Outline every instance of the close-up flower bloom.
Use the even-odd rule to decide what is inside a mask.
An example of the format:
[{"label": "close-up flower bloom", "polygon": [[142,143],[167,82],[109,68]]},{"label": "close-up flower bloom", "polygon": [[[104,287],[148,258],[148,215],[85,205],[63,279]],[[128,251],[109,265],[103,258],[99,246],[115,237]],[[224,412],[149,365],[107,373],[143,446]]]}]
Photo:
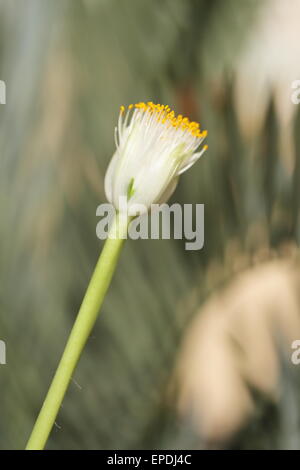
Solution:
[{"label": "close-up flower bloom", "polygon": [[105,190],[107,199],[120,211],[120,202],[124,197],[128,199],[127,211],[130,216],[135,216],[138,205],[145,207],[144,211],[149,209],[151,205],[166,202],[175,190],[178,182],[178,177],[195,163],[207,149],[207,145],[200,147],[207,134],[206,130],[201,131],[199,124],[181,115],[177,115],[166,105],[140,102],[134,105],[130,104],[126,112],[124,106],[121,107],[117,126],[115,130],[116,151],[111,160],[105,178]]},{"label": "close-up flower bloom", "polygon": [[[43,449],[51,431],[80,356],[97,319],[99,311],[111,282],[129,226],[130,218],[147,212],[151,205],[167,201],[177,185],[179,175],[188,169],[203,154],[207,146],[197,151],[208,131],[201,131],[198,123],[180,115],[176,116],[169,106],[158,104],[141,102],[134,105],[130,104],[124,118],[125,107],[121,105],[117,129],[114,130],[117,149],[109,165],[105,179],[105,189],[108,200],[117,209],[109,237],[104,246],[91,278],[80,308],[52,382],[25,449],[32,450]],[[124,198],[126,203],[124,208]]]}]

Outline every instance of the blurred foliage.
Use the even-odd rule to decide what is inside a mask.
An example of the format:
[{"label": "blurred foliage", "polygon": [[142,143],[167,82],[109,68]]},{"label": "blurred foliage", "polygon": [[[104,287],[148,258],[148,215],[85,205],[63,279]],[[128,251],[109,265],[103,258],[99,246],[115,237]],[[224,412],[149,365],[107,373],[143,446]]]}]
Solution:
[{"label": "blurred foliage", "polygon": [[[203,448],[206,441],[199,437],[190,420],[178,416],[168,392],[180,345],[187,324],[211,292],[215,292],[248,263],[247,259],[268,246],[268,256],[286,243],[299,244],[299,115],[295,122],[295,138],[298,156],[294,171],[287,170],[278,151],[276,114],[271,101],[263,132],[250,142],[245,141],[239,129],[232,100],[233,79],[232,68],[263,2],[256,0],[92,0],[25,0],[0,0],[0,78],[7,82],[7,105],[0,107],[0,207],[2,219],[0,229],[0,338],[6,340],[8,364],[0,368],[0,447],[4,449],[24,446],[64,346],[101,247],[95,235],[96,207],[105,200],[103,182],[106,166],[114,150],[113,131],[120,104],[149,100],[167,103],[178,111],[200,121],[202,127],[209,129],[209,152],[181,181],[171,201],[205,203],[205,248],[198,252],[186,252],[182,241],[172,240],[128,242],[98,322],[79,364],[48,444],[51,449]],[[276,405],[257,397],[257,413],[243,430],[222,446],[270,448],[287,446],[287,425],[282,423],[298,404],[299,383],[289,378],[283,381],[293,399]],[[232,243],[237,243],[247,262],[230,270],[226,261]]]}]

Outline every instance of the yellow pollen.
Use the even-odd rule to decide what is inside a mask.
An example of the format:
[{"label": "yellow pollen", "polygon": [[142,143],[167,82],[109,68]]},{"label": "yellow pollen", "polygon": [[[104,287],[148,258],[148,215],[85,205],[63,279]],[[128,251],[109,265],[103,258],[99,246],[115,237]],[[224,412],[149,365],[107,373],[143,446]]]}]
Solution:
[{"label": "yellow pollen", "polygon": [[[205,138],[208,132],[205,130],[201,132],[200,127],[198,123],[194,121],[190,121],[188,117],[185,117],[180,114],[176,117],[175,113],[168,105],[156,104],[151,101],[146,102],[140,102],[135,104],[131,104],[127,107],[130,111],[133,107],[143,113],[149,113],[149,118],[152,114],[156,117],[157,121],[166,126],[175,128],[177,132],[177,130],[190,133],[194,137],[201,139]],[[121,105],[120,112],[122,115],[125,111],[125,107]],[[204,147],[206,150],[207,146]]]}]

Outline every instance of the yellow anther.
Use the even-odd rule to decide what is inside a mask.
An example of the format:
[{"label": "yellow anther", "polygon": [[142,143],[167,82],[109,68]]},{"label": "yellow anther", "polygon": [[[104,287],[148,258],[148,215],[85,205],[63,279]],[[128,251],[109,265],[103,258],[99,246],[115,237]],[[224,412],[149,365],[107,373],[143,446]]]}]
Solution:
[{"label": "yellow anther", "polygon": [[[187,117],[183,117],[180,113],[177,117],[174,111],[167,105],[159,104],[161,103],[156,104],[151,101],[145,102],[139,102],[134,105],[130,104],[128,108],[129,110],[134,107],[144,112],[149,113],[149,117],[155,112],[157,122],[159,122],[169,127],[173,127],[182,131],[187,131],[193,136],[197,138],[203,138],[207,136],[207,131],[200,132],[200,127],[198,123],[194,121],[190,121]],[[125,107],[121,105],[120,111],[124,114]]]}]

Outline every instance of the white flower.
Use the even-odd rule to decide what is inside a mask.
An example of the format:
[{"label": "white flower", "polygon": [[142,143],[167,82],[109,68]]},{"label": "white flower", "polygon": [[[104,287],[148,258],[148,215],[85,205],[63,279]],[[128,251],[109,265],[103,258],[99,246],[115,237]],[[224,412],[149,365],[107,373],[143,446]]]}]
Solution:
[{"label": "white flower", "polygon": [[[149,102],[130,105],[125,114],[125,107],[121,105],[118,124],[115,130],[116,151],[110,162],[105,178],[105,192],[108,200],[116,209],[121,210],[120,201],[126,198],[128,214],[132,216],[148,211],[151,205],[166,202],[175,189],[180,175],[194,164],[208,147],[206,146],[199,150],[200,146],[208,131],[201,132],[198,123],[192,122],[180,115],[176,117],[174,112],[167,106]],[[136,209],[137,205],[143,205],[145,209]]]}]

